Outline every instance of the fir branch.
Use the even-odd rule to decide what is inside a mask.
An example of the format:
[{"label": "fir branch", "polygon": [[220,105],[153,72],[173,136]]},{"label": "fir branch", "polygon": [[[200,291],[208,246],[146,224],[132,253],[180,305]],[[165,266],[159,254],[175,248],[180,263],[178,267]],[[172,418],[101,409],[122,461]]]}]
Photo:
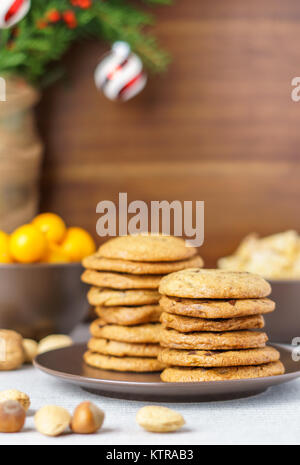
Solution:
[{"label": "fir branch", "polygon": [[172,4],[172,0],[143,0],[143,3],[153,4],[170,5]]},{"label": "fir branch", "polygon": [[[14,28],[0,31],[0,74],[16,74],[21,75],[31,82],[37,84],[41,83],[42,78],[46,76],[49,64],[59,60],[70,47],[74,41],[92,36],[112,42],[116,40],[126,40],[141,57],[147,67],[155,72],[160,72],[165,69],[169,61],[169,55],[159,48],[156,38],[143,32],[143,28],[153,24],[154,20],[152,15],[139,9],[124,0],[90,0],[88,7],[84,7],[82,3],[71,0],[32,0],[32,7],[26,17]],[[144,4],[169,4],[171,0],[142,0]],[[74,16],[76,25],[69,23],[65,15],[69,10]],[[57,12],[60,19],[55,22],[49,13]]]}]

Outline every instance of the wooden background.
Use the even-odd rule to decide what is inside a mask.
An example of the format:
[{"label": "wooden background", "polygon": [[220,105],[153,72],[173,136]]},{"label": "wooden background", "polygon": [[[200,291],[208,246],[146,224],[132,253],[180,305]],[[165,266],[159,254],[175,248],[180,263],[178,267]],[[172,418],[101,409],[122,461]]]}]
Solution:
[{"label": "wooden background", "polygon": [[77,46],[65,59],[71,79],[67,86],[61,82],[46,92],[38,109],[40,130],[47,145],[45,167],[42,183],[42,209],[58,211],[68,222],[86,227],[94,234],[97,217],[95,210],[99,200],[116,200],[119,192],[128,192],[129,200],[205,200],[206,207],[205,243],[201,251],[208,265],[213,265],[217,257],[232,252],[244,235],[254,231],[266,234],[291,228],[300,229],[299,201],[300,187],[299,147],[300,143],[300,105],[291,100],[291,78],[300,75],[300,0],[225,0],[177,0],[174,7],[158,8],[156,32],[162,44],[172,52],[174,60],[167,74],[150,80],[144,93],[134,100],[123,105],[108,102],[94,87],[93,72],[105,48],[104,44],[88,43]]}]

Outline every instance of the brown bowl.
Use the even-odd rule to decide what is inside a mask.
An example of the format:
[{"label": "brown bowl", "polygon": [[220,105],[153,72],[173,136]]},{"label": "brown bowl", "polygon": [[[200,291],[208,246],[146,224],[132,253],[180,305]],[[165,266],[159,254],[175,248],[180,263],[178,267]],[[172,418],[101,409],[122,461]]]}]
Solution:
[{"label": "brown bowl", "polygon": [[272,289],[271,299],[276,302],[276,310],[265,317],[266,321],[266,331],[269,337],[269,340],[273,342],[282,342],[291,344],[294,337],[300,337],[300,280],[271,280],[270,282]]},{"label": "brown bowl", "polygon": [[86,298],[87,286],[81,282],[80,277],[83,270],[80,262],[70,264],[43,264],[23,265],[19,264],[7,265],[0,265],[0,328],[12,329],[21,333],[24,337],[38,339],[54,333],[69,333],[84,317],[88,309]]}]

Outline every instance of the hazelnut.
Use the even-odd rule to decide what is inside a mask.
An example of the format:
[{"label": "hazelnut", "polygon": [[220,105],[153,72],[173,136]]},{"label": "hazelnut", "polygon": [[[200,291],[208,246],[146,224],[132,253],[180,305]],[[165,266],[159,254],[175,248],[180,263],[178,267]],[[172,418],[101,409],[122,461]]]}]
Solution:
[{"label": "hazelnut", "polygon": [[61,407],[50,405],[42,407],[35,415],[34,420],[37,431],[44,435],[49,436],[58,436],[64,432],[68,427],[71,420],[71,416],[68,411]]},{"label": "hazelnut", "polygon": [[4,371],[13,370],[19,368],[24,362],[24,357],[23,340],[22,336],[14,331],[1,329],[0,332],[0,371]]},{"label": "hazelnut", "polygon": [[94,404],[88,401],[82,403],[78,405],[74,412],[73,417],[71,423],[71,428],[74,433],[83,434],[91,434],[96,432],[100,429],[103,424],[105,416],[104,412],[100,409]]},{"label": "hazelnut", "polygon": [[38,343],[35,341],[31,339],[25,339],[23,340],[23,344],[25,355],[25,363],[32,363],[38,352]]},{"label": "hazelnut", "polygon": [[10,400],[0,403],[0,433],[15,433],[21,431],[24,425],[26,417],[26,413],[24,409],[19,402],[13,400]]},{"label": "hazelnut", "polygon": [[58,335],[52,335],[48,336],[41,340],[38,346],[38,354],[40,354],[57,349],[69,346],[73,344],[72,338],[68,337],[70,336],[57,334]]},{"label": "hazelnut", "polygon": [[22,392],[12,389],[14,390],[8,390],[0,392],[0,402],[3,402],[9,400],[13,400],[19,402],[25,410],[27,412],[30,406],[30,399],[28,395]]}]

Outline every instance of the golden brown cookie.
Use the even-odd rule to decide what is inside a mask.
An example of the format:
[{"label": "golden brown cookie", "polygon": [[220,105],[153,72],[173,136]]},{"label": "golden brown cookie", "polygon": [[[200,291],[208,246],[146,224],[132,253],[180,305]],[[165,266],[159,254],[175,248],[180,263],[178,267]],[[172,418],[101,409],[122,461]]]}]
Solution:
[{"label": "golden brown cookie", "polygon": [[85,258],[83,261],[83,266],[88,269],[94,269],[92,270],[126,273],[138,275],[162,275],[188,268],[199,267],[200,269],[203,265],[203,261],[201,257],[197,255],[185,260],[169,262],[150,262],[138,261],[140,262],[126,260],[110,259],[104,258],[97,253]]},{"label": "golden brown cookie", "polygon": [[140,234],[136,235],[122,236],[111,239],[101,246],[98,251],[98,254],[106,258],[148,262],[155,262],[160,261],[164,262],[184,260],[196,255],[197,249],[193,247],[189,247],[183,239],[177,237],[157,234],[157,235]]},{"label": "golden brown cookie", "polygon": [[81,277],[82,281],[86,283],[94,286],[103,288],[122,289],[158,289],[159,284],[162,277],[162,275],[139,275],[123,274],[111,272],[101,272],[93,270],[85,270]]},{"label": "golden brown cookie", "polygon": [[267,298],[257,299],[243,299],[219,300],[191,299],[171,298],[164,295],[160,300],[160,304],[163,310],[167,312],[179,315],[201,318],[216,319],[223,319],[240,317],[261,314],[266,314],[275,310],[275,303],[271,300]]},{"label": "golden brown cookie", "polygon": [[109,340],[101,338],[92,338],[88,343],[88,349],[94,352],[102,354],[122,357],[126,356],[135,357],[157,357],[161,350],[160,346],[157,344],[147,344],[129,343]]},{"label": "golden brown cookie", "polygon": [[264,327],[264,318],[260,315],[249,316],[229,319],[206,319],[181,316],[165,312],[163,312],[160,319],[163,327],[175,329],[177,331],[186,333],[198,331],[210,331],[214,332],[229,331],[248,329],[260,329]]},{"label": "golden brown cookie", "polygon": [[159,322],[160,317],[162,310],[159,305],[144,305],[146,306],[132,307],[96,307],[95,310],[96,314],[107,323],[128,326],[132,326],[146,323]]},{"label": "golden brown cookie", "polygon": [[161,377],[162,381],[167,382],[200,382],[219,381],[239,379],[246,379],[264,377],[280,375],[284,373],[284,365],[279,361],[255,366],[244,366],[221,368],[191,368],[177,367],[167,368],[162,372]]},{"label": "golden brown cookie", "polygon": [[104,306],[108,307],[113,306],[137,306],[153,304],[157,304],[159,300],[159,293],[155,290],[115,290],[111,289],[103,288],[92,287],[88,293],[88,302],[93,306]]},{"label": "golden brown cookie", "polygon": [[193,268],[195,269],[188,269],[167,275],[161,280],[159,288],[160,293],[165,295],[186,298],[195,298],[200,299],[204,298],[213,299],[238,299],[261,298],[268,296],[271,292],[271,285],[261,277],[254,274],[243,272],[237,272],[222,270]]},{"label": "golden brown cookie", "polygon": [[211,350],[238,349],[257,348],[264,347],[268,339],[267,335],[263,332],[247,331],[219,332],[221,333],[205,332],[181,333],[172,329],[161,329],[161,345],[165,347],[183,349],[202,349]]},{"label": "golden brown cookie", "polygon": [[116,357],[105,355],[100,354],[89,351],[84,353],[84,360],[88,365],[99,369],[126,372],[156,372],[160,371],[165,368],[156,358],[128,357]]},{"label": "golden brown cookie", "polygon": [[218,350],[216,351],[190,350],[162,349],[158,357],[161,362],[168,366],[203,367],[224,367],[235,366],[258,365],[278,361],[280,357],[280,353],[272,347],[266,346],[266,347],[255,349],[249,349],[229,351]]},{"label": "golden brown cookie", "polygon": [[99,318],[92,323],[90,327],[90,331],[93,337],[99,338],[103,338],[116,341],[134,343],[151,343],[155,344],[160,342],[160,338],[161,326],[159,323],[147,324],[135,326],[108,325]]}]

